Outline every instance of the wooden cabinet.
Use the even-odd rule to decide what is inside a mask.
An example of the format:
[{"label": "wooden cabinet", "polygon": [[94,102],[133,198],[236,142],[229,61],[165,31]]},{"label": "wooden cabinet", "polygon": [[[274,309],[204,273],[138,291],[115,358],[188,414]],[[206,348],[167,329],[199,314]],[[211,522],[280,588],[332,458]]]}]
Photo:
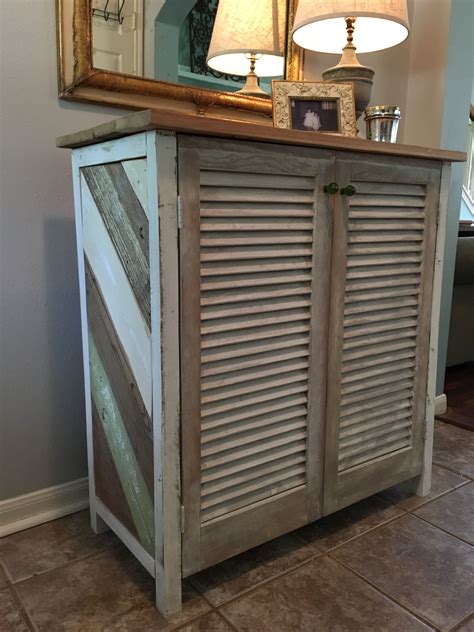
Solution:
[{"label": "wooden cabinet", "polygon": [[[156,579],[158,605],[166,615],[180,608],[182,578],[404,480],[413,479],[421,494],[429,491],[438,310],[445,213],[447,161],[463,158],[461,154],[406,147],[402,159],[400,146],[386,147],[365,141],[271,130],[252,125],[205,122],[197,137],[194,117],[177,117],[175,134],[159,115],[143,114],[60,141],[62,146],[75,146],[73,157],[84,348],[92,522],[96,531],[110,526]],[[333,181],[340,189],[332,194],[323,189]]]}]

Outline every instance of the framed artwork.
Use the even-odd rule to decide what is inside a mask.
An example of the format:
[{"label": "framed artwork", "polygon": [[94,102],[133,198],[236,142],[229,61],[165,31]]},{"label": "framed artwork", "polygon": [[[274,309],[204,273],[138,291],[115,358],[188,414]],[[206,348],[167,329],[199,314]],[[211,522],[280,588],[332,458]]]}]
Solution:
[{"label": "framed artwork", "polygon": [[322,133],[334,134],[353,137],[357,135],[353,85],[349,83],[278,81],[273,81],[273,121],[275,127]]}]

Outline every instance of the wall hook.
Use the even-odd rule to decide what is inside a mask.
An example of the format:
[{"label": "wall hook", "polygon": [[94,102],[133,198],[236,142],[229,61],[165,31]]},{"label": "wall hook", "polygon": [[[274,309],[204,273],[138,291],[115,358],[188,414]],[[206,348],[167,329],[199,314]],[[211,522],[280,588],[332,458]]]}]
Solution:
[{"label": "wall hook", "polygon": [[110,0],[106,0],[105,4],[104,9],[93,8],[92,16],[96,16],[103,17],[105,21],[110,21],[108,20],[116,21],[120,24],[122,24],[124,20],[124,16],[122,15],[123,7],[124,9],[125,0],[117,0],[117,12],[108,11]]}]

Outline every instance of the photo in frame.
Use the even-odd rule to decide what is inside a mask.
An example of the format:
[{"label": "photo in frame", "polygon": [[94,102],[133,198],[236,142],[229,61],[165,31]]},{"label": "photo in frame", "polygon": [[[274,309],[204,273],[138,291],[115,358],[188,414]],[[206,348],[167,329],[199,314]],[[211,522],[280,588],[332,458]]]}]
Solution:
[{"label": "photo in frame", "polygon": [[353,87],[352,83],[346,83],[279,81],[272,81],[273,103],[273,121],[275,127],[312,132],[332,134],[355,137],[357,135],[355,107]]}]

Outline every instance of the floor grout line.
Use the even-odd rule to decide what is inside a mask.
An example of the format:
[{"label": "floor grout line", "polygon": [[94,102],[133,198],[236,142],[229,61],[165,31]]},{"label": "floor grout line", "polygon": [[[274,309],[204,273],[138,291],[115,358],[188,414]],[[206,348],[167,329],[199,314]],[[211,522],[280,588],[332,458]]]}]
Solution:
[{"label": "floor grout line", "polygon": [[451,472],[467,479],[474,482],[474,478],[470,476],[465,473],[448,466],[444,463],[442,464],[434,460],[433,459],[432,464],[436,466]]},{"label": "floor grout line", "polygon": [[414,518],[416,518],[428,525],[437,529],[449,536],[450,536],[463,543],[471,547],[473,546],[473,543],[466,540],[461,537],[450,532],[444,528],[439,526],[435,524],[423,517],[416,514],[412,514]]},{"label": "floor grout line", "polygon": [[[310,563],[315,560],[325,556],[325,553],[319,552],[315,554],[287,569],[286,570],[271,576],[257,583],[242,591],[225,601],[213,607],[217,609],[220,609],[237,600],[254,592],[263,586],[272,582]],[[201,590],[199,594],[203,594]]]},{"label": "floor grout line", "polygon": [[412,513],[440,499],[445,496],[450,494],[473,482],[469,479],[467,479],[456,487],[454,487],[439,493],[439,494],[421,503],[410,509],[405,509],[399,508],[408,513]]},{"label": "floor grout line", "polygon": [[342,561],[330,554],[329,557],[364,582],[395,604],[414,617],[437,632],[441,632],[441,628],[436,624],[426,617],[414,611],[409,607],[398,600],[386,592],[372,581]]},{"label": "floor grout line", "polygon": [[[327,550],[317,549],[317,544],[307,541],[301,536],[296,536],[304,543],[311,546],[315,549],[316,554],[294,565],[289,568],[263,580],[251,586],[225,601],[212,607],[221,608],[245,596],[247,596],[265,585],[283,577],[304,566],[312,562],[317,559],[327,556],[332,552],[364,535],[374,531],[379,528],[387,525],[408,515],[406,511],[402,513],[360,533],[338,545]],[[203,597],[204,593],[197,584],[193,582],[192,585]],[[206,599],[212,606],[212,602]],[[192,578],[187,578],[188,581]]]},{"label": "floor grout line", "polygon": [[[176,627],[171,627],[169,632],[178,632],[183,629],[192,624],[214,613],[224,619],[227,624],[227,620],[217,607],[212,605],[208,600],[204,598],[204,601],[210,606],[210,610],[204,613],[198,615],[176,625]],[[231,629],[237,631],[235,627],[231,624]],[[205,596],[199,595],[201,597]]]},{"label": "floor grout line", "polygon": [[358,534],[326,550],[325,553],[331,553],[336,550],[337,550],[346,545],[353,542],[359,538],[376,530],[387,525],[402,519],[408,515],[408,512],[397,508],[398,510],[402,512],[401,514],[386,520],[374,526],[369,528]]},{"label": "floor grout line", "polygon": [[218,610],[218,613],[225,622],[230,628],[232,631],[236,632],[240,632],[236,626],[233,623],[222,611]]},{"label": "floor grout line", "polygon": [[0,567],[3,571],[7,582],[6,586],[11,586],[9,585],[13,584],[12,577],[10,572],[6,566],[0,555]]},{"label": "floor grout line", "polygon": [[[404,512],[399,515],[387,520],[382,523],[363,532],[347,540],[340,544],[325,551],[321,549],[316,549],[317,545],[298,536],[304,542],[315,548],[316,554],[291,567],[264,580],[263,580],[216,606],[217,608],[221,608],[257,590],[263,586],[285,576],[317,559],[330,555],[330,553],[366,534],[402,518],[406,516],[408,512]],[[203,594],[195,584],[192,585],[199,590],[200,594]]]},{"label": "floor grout line", "polygon": [[[12,580],[12,585],[18,585],[36,578],[72,565],[95,557],[100,557],[114,550],[118,550],[122,549],[130,552],[121,542],[117,537],[117,544],[103,551],[87,554],[78,558],[73,559],[48,569],[34,573],[33,575],[14,581]],[[132,553],[129,554],[134,557]]]},{"label": "floor grout line", "polygon": [[[212,613],[216,610],[213,608],[211,610],[189,618],[179,623],[174,624],[170,623],[168,628],[169,632],[177,632],[196,622]],[[160,612],[160,616],[162,616]]]},{"label": "floor grout line", "polygon": [[432,460],[432,464],[441,469],[443,469],[452,473],[454,472],[455,473],[464,478],[467,478],[468,480],[472,480],[472,478],[465,474],[455,470],[451,469],[447,465],[435,462],[436,461]]},{"label": "floor grout line", "polygon": [[18,608],[26,622],[29,628],[35,632],[38,632],[38,628],[33,618],[15,587],[13,584],[9,587],[14,598],[16,604]]},{"label": "floor grout line", "polygon": [[463,625],[471,620],[474,624],[474,612],[472,612],[469,614],[464,618],[452,626],[442,631],[444,632],[455,632]]}]

